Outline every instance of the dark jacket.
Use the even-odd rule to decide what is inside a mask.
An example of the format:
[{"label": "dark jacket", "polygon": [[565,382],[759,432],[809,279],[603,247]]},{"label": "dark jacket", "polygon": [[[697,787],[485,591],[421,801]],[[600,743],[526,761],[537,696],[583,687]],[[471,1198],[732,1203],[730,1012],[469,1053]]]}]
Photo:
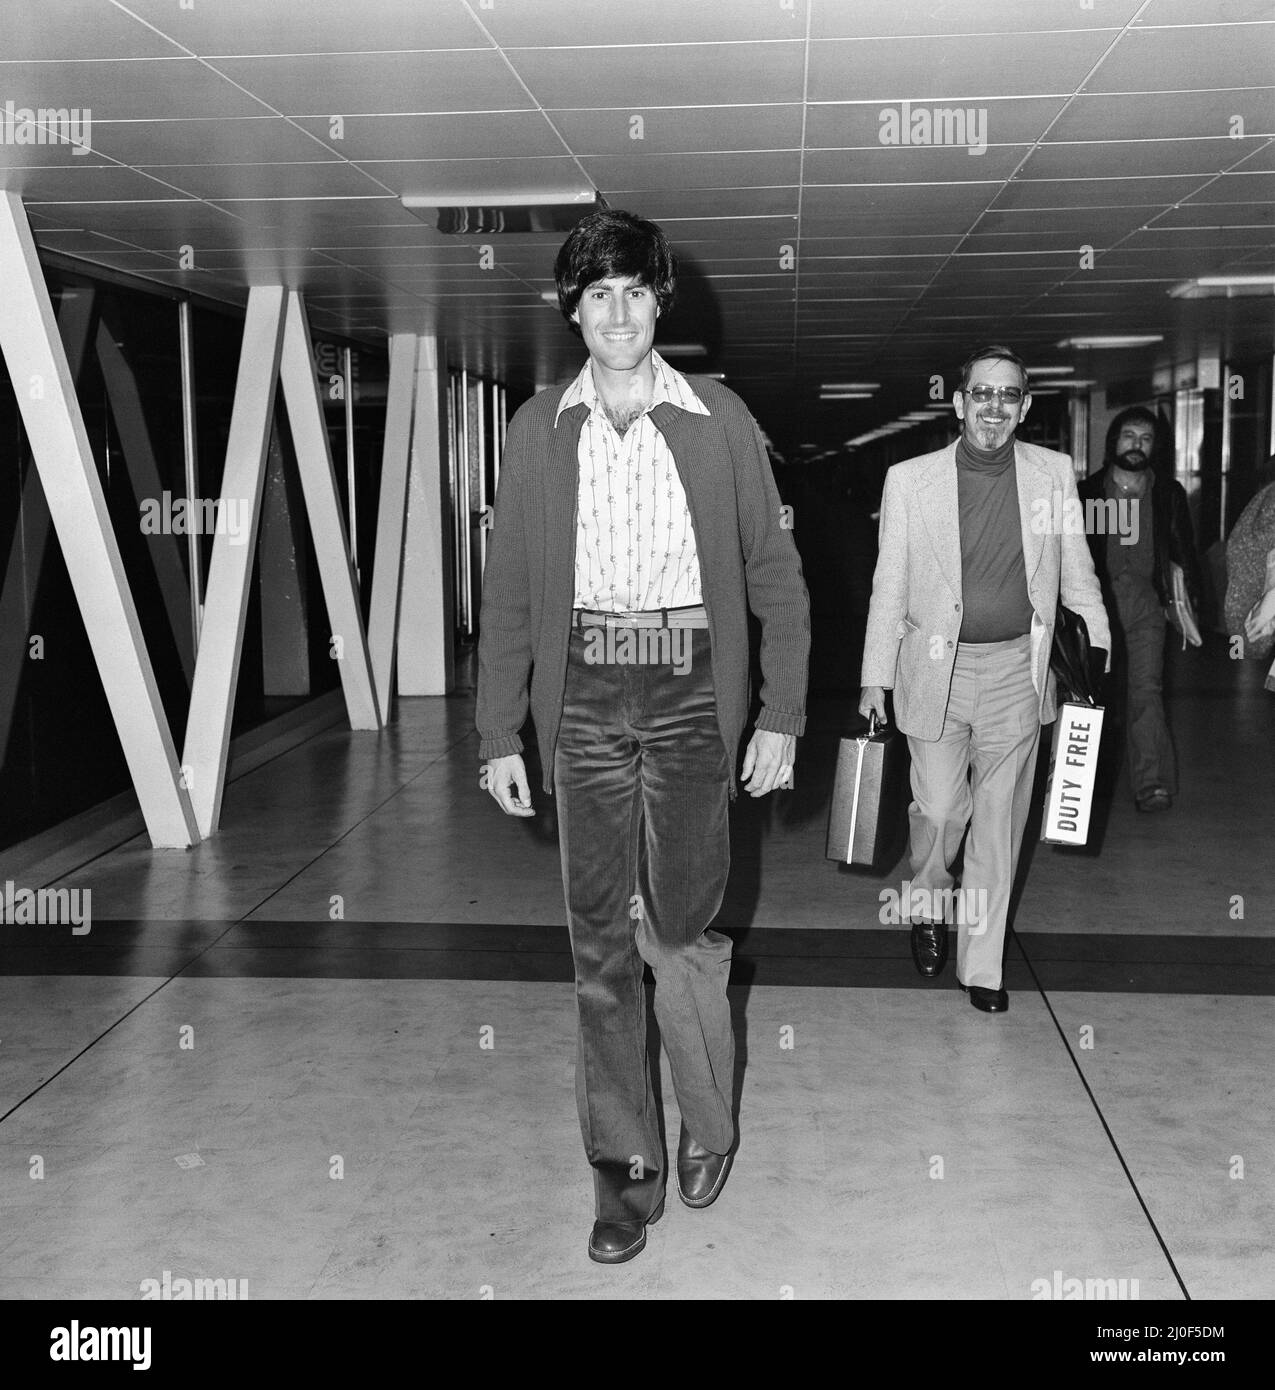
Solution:
[{"label": "dark jacket", "polygon": [[[1187,590],[1197,615],[1200,611],[1202,592],[1201,575],[1185,489],[1163,469],[1153,468],[1153,485],[1151,489],[1151,505],[1154,552],[1153,582],[1161,605],[1168,605],[1172,592],[1171,563],[1178,563],[1183,569]],[[1111,608],[1109,577],[1107,567],[1107,535],[1090,532],[1088,540],[1109,612]],[[1082,502],[1104,499],[1108,466],[1081,481],[1077,489]],[[1122,416],[1113,421],[1108,438],[1107,459],[1113,458],[1113,434]]]},{"label": "dark jacket", "polygon": [[[733,773],[749,705],[749,608],[761,622],[761,708],[756,727],[793,736],[804,733],[810,624],[807,593],[791,531],[786,528],[764,443],[745,405],[733,392],[712,379],[695,376],[687,380],[710,413],[705,417],[663,402],[652,409],[652,419],[669,445],[685,491],[696,538],[704,606],[708,617],[717,718]],[[509,423],[485,571],[480,628],[476,718],[483,760],[523,751],[520,730],[530,709],[536,727],[546,791],[552,791],[554,751],[561,719],[573,608],[579,435],[588,407],[579,403],[554,419],[566,386],[543,391],[519,409]]]}]

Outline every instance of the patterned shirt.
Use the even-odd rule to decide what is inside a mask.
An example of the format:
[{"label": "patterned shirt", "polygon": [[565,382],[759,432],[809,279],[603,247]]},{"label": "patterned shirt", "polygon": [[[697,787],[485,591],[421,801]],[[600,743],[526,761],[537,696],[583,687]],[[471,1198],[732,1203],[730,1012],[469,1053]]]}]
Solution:
[{"label": "patterned shirt", "polygon": [[590,409],[580,431],[578,450],[578,517],[575,559],[575,608],[617,612],[691,606],[702,603],[701,580],[694,531],[685,493],[672,453],[648,412],[662,401],[703,416],[710,413],[683,376],[653,351],[654,389],[649,407],[620,437],[607,416],[588,361],[562,398],[557,413],[583,402]]}]

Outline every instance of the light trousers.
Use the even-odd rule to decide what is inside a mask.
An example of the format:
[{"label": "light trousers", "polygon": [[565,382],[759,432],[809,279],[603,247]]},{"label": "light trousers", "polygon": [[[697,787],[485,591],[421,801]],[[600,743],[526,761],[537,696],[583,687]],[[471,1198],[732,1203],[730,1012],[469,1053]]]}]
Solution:
[{"label": "light trousers", "polygon": [[928,890],[931,902],[952,900],[952,865],[968,826],[959,902],[977,905],[957,922],[957,980],[966,985],[1000,989],[1009,902],[1030,802],[1040,730],[1039,699],[1031,678],[1029,635],[1001,643],[959,644],[942,733],[936,741],[908,737],[911,756],[910,861],[912,888]]}]

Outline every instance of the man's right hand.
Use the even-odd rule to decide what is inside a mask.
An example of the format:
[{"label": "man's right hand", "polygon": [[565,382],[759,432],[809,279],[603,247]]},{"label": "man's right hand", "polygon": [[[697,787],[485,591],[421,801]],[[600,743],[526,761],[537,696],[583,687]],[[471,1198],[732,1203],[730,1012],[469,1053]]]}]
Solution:
[{"label": "man's right hand", "polygon": [[859,711],[866,719],[870,713],[875,713],[879,724],[884,725],[888,723],[886,712],[885,690],[882,686],[863,687],[859,704]]},{"label": "man's right hand", "polygon": [[524,817],[533,816],[535,812],[532,806],[524,762],[520,753],[489,760],[484,766],[485,786],[506,814]]}]

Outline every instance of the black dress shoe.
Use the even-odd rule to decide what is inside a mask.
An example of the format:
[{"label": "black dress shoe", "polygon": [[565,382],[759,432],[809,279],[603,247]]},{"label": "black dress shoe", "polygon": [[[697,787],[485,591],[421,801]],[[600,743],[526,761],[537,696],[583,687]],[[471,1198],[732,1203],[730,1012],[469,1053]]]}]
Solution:
[{"label": "black dress shoe", "polygon": [[684,1204],[694,1208],[705,1208],[714,1201],[724,1185],[730,1164],[730,1154],[717,1154],[700,1146],[690,1135],[683,1121],[680,1135],[677,1162],[677,1182],[679,1194]]},{"label": "black dress shoe", "polygon": [[934,978],[940,973],[948,958],[947,930],[944,924],[916,923],[911,926],[910,942],[913,959],[919,973],[925,978]]},{"label": "black dress shoe", "polygon": [[977,986],[968,987],[961,983],[960,988],[968,993],[972,1006],[984,1012],[992,1013],[1008,1011],[1008,993],[1004,988],[994,989]]},{"label": "black dress shoe", "polygon": [[646,1243],[646,1227],[657,1222],[664,1213],[664,1199],[646,1221],[618,1222],[595,1221],[588,1247],[589,1258],[596,1262],[608,1264],[618,1264],[632,1259],[640,1254]]}]

